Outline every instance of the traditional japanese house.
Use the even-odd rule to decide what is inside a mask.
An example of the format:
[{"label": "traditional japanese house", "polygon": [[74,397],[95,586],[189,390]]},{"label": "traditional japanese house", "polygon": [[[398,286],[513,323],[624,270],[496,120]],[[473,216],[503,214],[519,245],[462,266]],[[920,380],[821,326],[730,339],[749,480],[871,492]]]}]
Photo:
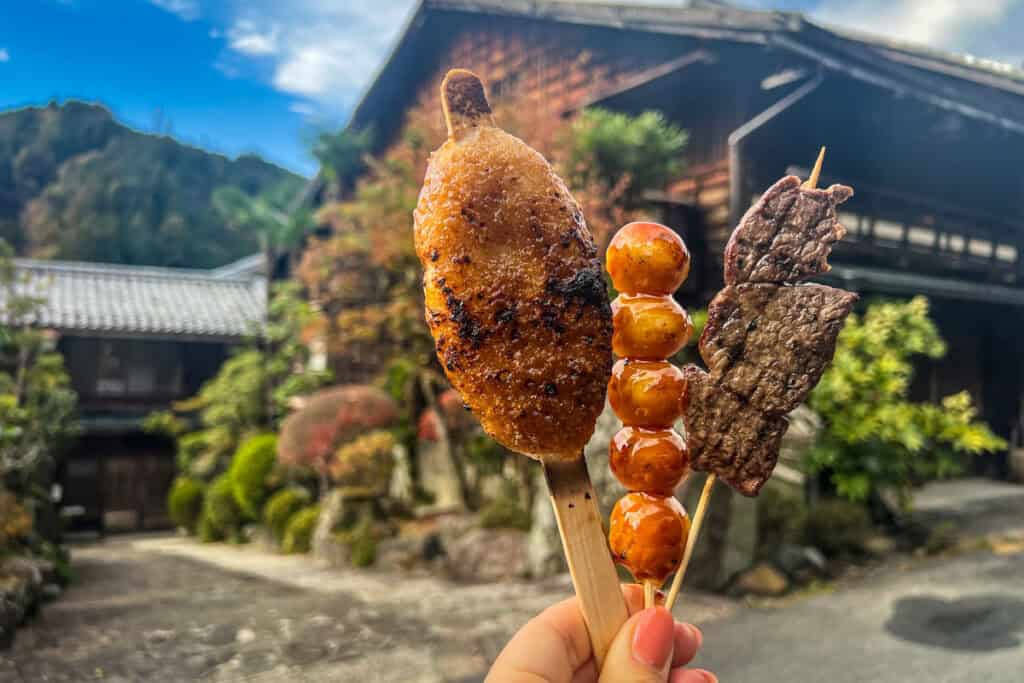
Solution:
[{"label": "traditional japanese house", "polygon": [[15,264],[46,300],[36,325],[54,332],[79,401],[80,434],[71,451],[65,454],[59,473],[63,508],[72,528],[93,527],[103,531],[168,527],[166,495],[175,471],[173,444],[169,440],[143,432],[143,420],[151,411],[168,408],[172,402],[194,395],[202,384],[216,373],[233,346],[258,333],[265,308],[266,288],[261,255],[208,271],[19,259]]},{"label": "traditional japanese house", "polygon": [[[857,196],[844,206],[849,238],[836,250],[831,280],[867,295],[927,295],[950,351],[945,360],[923,364],[914,391],[918,398],[936,398],[967,387],[995,432],[1020,444],[1024,364],[1024,174],[1016,162],[1024,158],[1024,72],[1012,67],[824,27],[794,13],[740,10],[721,3],[694,0],[679,7],[528,0],[423,0],[414,11],[401,38],[355,109],[349,127],[375,127],[378,144],[386,148],[401,133],[406,112],[416,104],[439,108],[436,89],[446,69],[459,65],[479,72],[497,103],[511,99],[556,118],[592,105],[633,113],[654,108],[690,132],[685,174],[653,197],[665,221],[684,235],[699,267],[683,296],[689,305],[703,305],[720,284],[722,250],[729,231],[755,196],[785,172],[805,173],[821,145],[829,146],[823,183],[842,182],[855,186]],[[998,470],[1006,457],[986,461]]]}]

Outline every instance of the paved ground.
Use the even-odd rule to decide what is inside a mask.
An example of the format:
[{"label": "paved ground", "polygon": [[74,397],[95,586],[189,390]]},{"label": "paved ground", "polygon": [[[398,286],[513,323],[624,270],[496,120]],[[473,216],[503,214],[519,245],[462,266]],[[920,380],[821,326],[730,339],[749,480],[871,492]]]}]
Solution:
[{"label": "paved ground", "polygon": [[[170,536],[126,538],[74,549],[78,583],[19,634],[13,651],[0,655],[0,682],[43,681],[244,681],[265,682],[338,681],[425,683],[479,680],[507,637],[533,613],[570,592],[566,579],[537,584],[455,585],[433,577],[317,570],[304,558],[269,555],[248,548],[202,545]],[[834,592],[766,608],[741,608],[735,603],[708,596],[685,596],[679,612],[703,626],[707,643],[701,661],[728,683],[852,682],[961,681],[1020,682],[1024,662],[1024,555],[981,552],[886,567]],[[988,520],[1000,516],[1000,529],[1024,524],[1024,489],[968,488],[954,491],[961,514],[952,516],[970,529],[992,530]],[[936,503],[930,513],[949,508]]]}]

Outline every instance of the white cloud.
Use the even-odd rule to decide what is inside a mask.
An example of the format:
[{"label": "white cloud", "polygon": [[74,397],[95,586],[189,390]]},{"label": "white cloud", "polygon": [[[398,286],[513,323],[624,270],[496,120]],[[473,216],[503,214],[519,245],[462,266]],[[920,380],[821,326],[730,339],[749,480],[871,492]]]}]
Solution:
[{"label": "white cloud", "polygon": [[173,14],[185,21],[195,21],[201,16],[199,0],[148,0],[151,4]]},{"label": "white cloud", "polygon": [[249,56],[267,56],[276,54],[279,49],[278,42],[279,28],[275,26],[262,33],[253,22],[248,20],[243,20],[236,23],[228,32],[229,45],[233,50]]},{"label": "white cloud", "polygon": [[1015,4],[1015,0],[919,0],[824,0],[812,13],[816,19],[842,27],[935,47],[956,48],[965,36],[973,32],[998,25]]},{"label": "white cloud", "polygon": [[0,48],[0,63],[10,62],[10,54],[7,48]]},{"label": "white cloud", "polygon": [[308,117],[314,116],[317,112],[316,108],[308,102],[297,101],[290,104],[289,109],[292,112]]}]

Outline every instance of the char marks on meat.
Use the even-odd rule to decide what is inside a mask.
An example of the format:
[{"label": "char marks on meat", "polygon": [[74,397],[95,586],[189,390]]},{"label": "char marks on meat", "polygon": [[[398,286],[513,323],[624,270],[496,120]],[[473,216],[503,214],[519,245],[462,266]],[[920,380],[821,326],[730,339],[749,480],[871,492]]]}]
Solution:
[{"label": "char marks on meat", "polygon": [[845,231],[837,219],[836,206],[853,196],[852,188],[836,184],[824,190],[803,188],[798,177],[786,176],[773,185],[747,212],[728,242],[725,253],[725,281],[727,285],[746,283],[794,283],[828,271],[827,258],[832,245],[844,236]]},{"label": "char marks on meat", "polygon": [[710,303],[707,322],[698,346],[709,371],[692,366],[685,367],[690,399],[685,421],[693,469],[714,473],[741,494],[754,497],[770,476],[778,460],[780,443],[788,424],[785,415],[805,400],[832,359],[838,334],[858,297],[853,293],[821,285],[795,283],[828,270],[827,258],[833,243],[845,233],[836,218],[835,206],[853,195],[851,188],[836,185],[826,190],[805,188],[791,175],[774,184],[745,216],[731,237],[725,255],[725,287]]},{"label": "char marks on meat", "polygon": [[709,367],[711,381],[765,413],[782,414],[790,412],[803,402],[816,384],[834,352],[836,338],[857,297],[850,292],[816,284],[789,286],[770,284],[745,284],[726,288],[717,295],[709,307],[707,324],[700,341],[700,354]]}]

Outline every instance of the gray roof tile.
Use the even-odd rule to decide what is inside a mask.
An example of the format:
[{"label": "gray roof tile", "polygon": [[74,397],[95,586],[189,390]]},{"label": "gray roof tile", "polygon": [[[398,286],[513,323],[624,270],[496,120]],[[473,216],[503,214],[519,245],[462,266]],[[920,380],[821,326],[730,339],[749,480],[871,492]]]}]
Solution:
[{"label": "gray roof tile", "polygon": [[83,332],[153,336],[170,336],[238,338],[256,333],[265,313],[265,280],[246,269],[234,274],[220,269],[212,271],[72,262],[16,259],[18,272],[29,275],[25,289],[47,300],[35,325],[67,332]]}]

